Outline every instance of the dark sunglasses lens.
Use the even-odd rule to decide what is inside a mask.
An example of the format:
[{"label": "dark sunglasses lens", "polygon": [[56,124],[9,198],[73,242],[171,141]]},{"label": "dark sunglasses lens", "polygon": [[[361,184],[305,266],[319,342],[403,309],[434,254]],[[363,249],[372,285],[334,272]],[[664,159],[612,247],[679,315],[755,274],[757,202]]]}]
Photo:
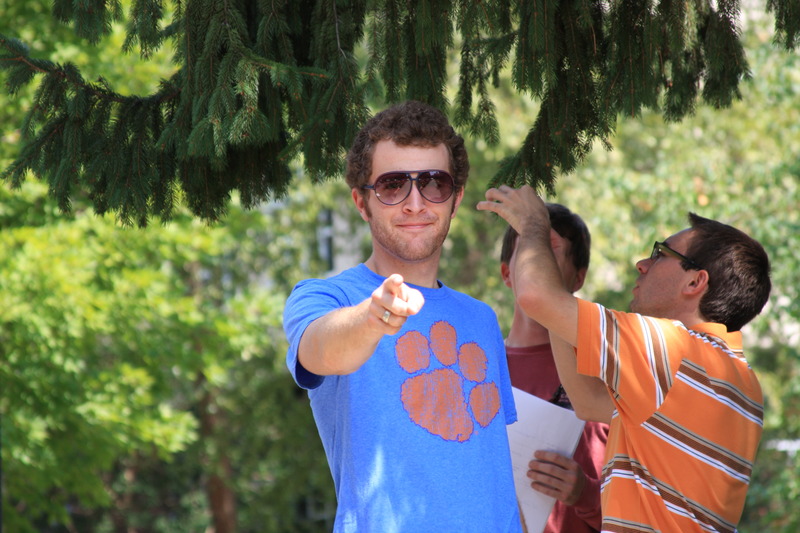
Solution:
[{"label": "dark sunglasses lens", "polygon": [[658,258],[661,252],[660,248],[658,243],[655,243],[650,258],[654,260]]},{"label": "dark sunglasses lens", "polygon": [[438,203],[446,201],[452,194],[454,187],[452,177],[447,173],[440,171],[421,172],[418,177],[418,185],[420,192],[424,198],[431,202]]},{"label": "dark sunglasses lens", "polygon": [[[412,179],[410,173],[398,172],[392,172],[381,175],[375,183],[374,188],[376,195],[381,202],[387,205],[395,205],[406,199],[411,192]],[[430,202],[439,203],[446,201],[453,194],[454,186],[452,177],[444,171],[426,171],[419,173],[417,178],[413,180],[417,182],[418,189],[423,197]]]},{"label": "dark sunglasses lens", "polygon": [[411,183],[407,174],[399,173],[390,173],[382,175],[375,183],[375,192],[381,202],[388,205],[393,205],[402,201],[407,196],[410,191]]}]

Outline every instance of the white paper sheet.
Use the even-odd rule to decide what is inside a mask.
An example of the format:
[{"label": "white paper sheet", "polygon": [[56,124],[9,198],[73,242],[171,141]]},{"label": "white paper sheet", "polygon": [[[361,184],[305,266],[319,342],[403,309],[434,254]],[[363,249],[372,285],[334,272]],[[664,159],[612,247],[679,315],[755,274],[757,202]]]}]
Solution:
[{"label": "white paper sheet", "polygon": [[573,411],[555,405],[514,387],[513,392],[518,418],[517,422],[507,427],[511,452],[515,486],[522,513],[529,533],[542,533],[555,500],[531,488],[530,480],[527,476],[528,464],[536,450],[550,450],[572,458],[584,426],[584,421],[578,419]]}]

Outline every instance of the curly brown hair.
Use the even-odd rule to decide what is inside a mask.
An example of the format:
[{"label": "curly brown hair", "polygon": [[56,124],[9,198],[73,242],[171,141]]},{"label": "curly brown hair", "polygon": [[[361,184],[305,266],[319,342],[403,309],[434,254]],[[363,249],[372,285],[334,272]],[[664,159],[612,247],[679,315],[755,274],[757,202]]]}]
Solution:
[{"label": "curly brown hair", "polygon": [[349,186],[363,192],[362,187],[368,183],[372,170],[372,162],[375,146],[380,140],[391,140],[401,146],[433,147],[443,143],[447,148],[450,156],[450,171],[453,177],[456,193],[465,186],[469,171],[469,161],[463,138],[455,132],[444,113],[436,108],[418,101],[408,101],[391,106],[370,118],[357,134],[347,155],[346,181]]}]

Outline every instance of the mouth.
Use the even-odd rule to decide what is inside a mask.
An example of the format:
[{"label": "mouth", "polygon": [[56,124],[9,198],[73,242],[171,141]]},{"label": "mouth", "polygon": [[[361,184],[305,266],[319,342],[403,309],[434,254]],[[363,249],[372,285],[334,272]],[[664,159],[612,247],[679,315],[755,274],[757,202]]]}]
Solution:
[{"label": "mouth", "polygon": [[413,231],[418,230],[425,229],[433,225],[435,221],[414,221],[412,222],[408,222],[398,223],[397,226],[402,229],[407,230]]},{"label": "mouth", "polygon": [[431,224],[402,224],[404,225],[399,225],[400,228],[407,230],[416,230],[423,229],[429,226]]}]

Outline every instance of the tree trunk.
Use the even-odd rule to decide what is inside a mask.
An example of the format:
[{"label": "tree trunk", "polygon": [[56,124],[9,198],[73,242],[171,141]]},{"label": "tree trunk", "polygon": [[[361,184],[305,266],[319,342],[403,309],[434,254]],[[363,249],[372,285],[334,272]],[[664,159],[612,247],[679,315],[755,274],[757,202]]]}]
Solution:
[{"label": "tree trunk", "polygon": [[[237,528],[235,495],[229,484],[232,474],[230,459],[218,441],[214,454],[207,457],[208,474],[206,489],[214,526],[214,533],[235,533]],[[200,404],[201,434],[204,441],[212,440],[216,442],[217,434],[218,416],[213,393],[207,390],[203,392]],[[207,384],[205,377],[201,375],[198,379],[200,386]]]}]

